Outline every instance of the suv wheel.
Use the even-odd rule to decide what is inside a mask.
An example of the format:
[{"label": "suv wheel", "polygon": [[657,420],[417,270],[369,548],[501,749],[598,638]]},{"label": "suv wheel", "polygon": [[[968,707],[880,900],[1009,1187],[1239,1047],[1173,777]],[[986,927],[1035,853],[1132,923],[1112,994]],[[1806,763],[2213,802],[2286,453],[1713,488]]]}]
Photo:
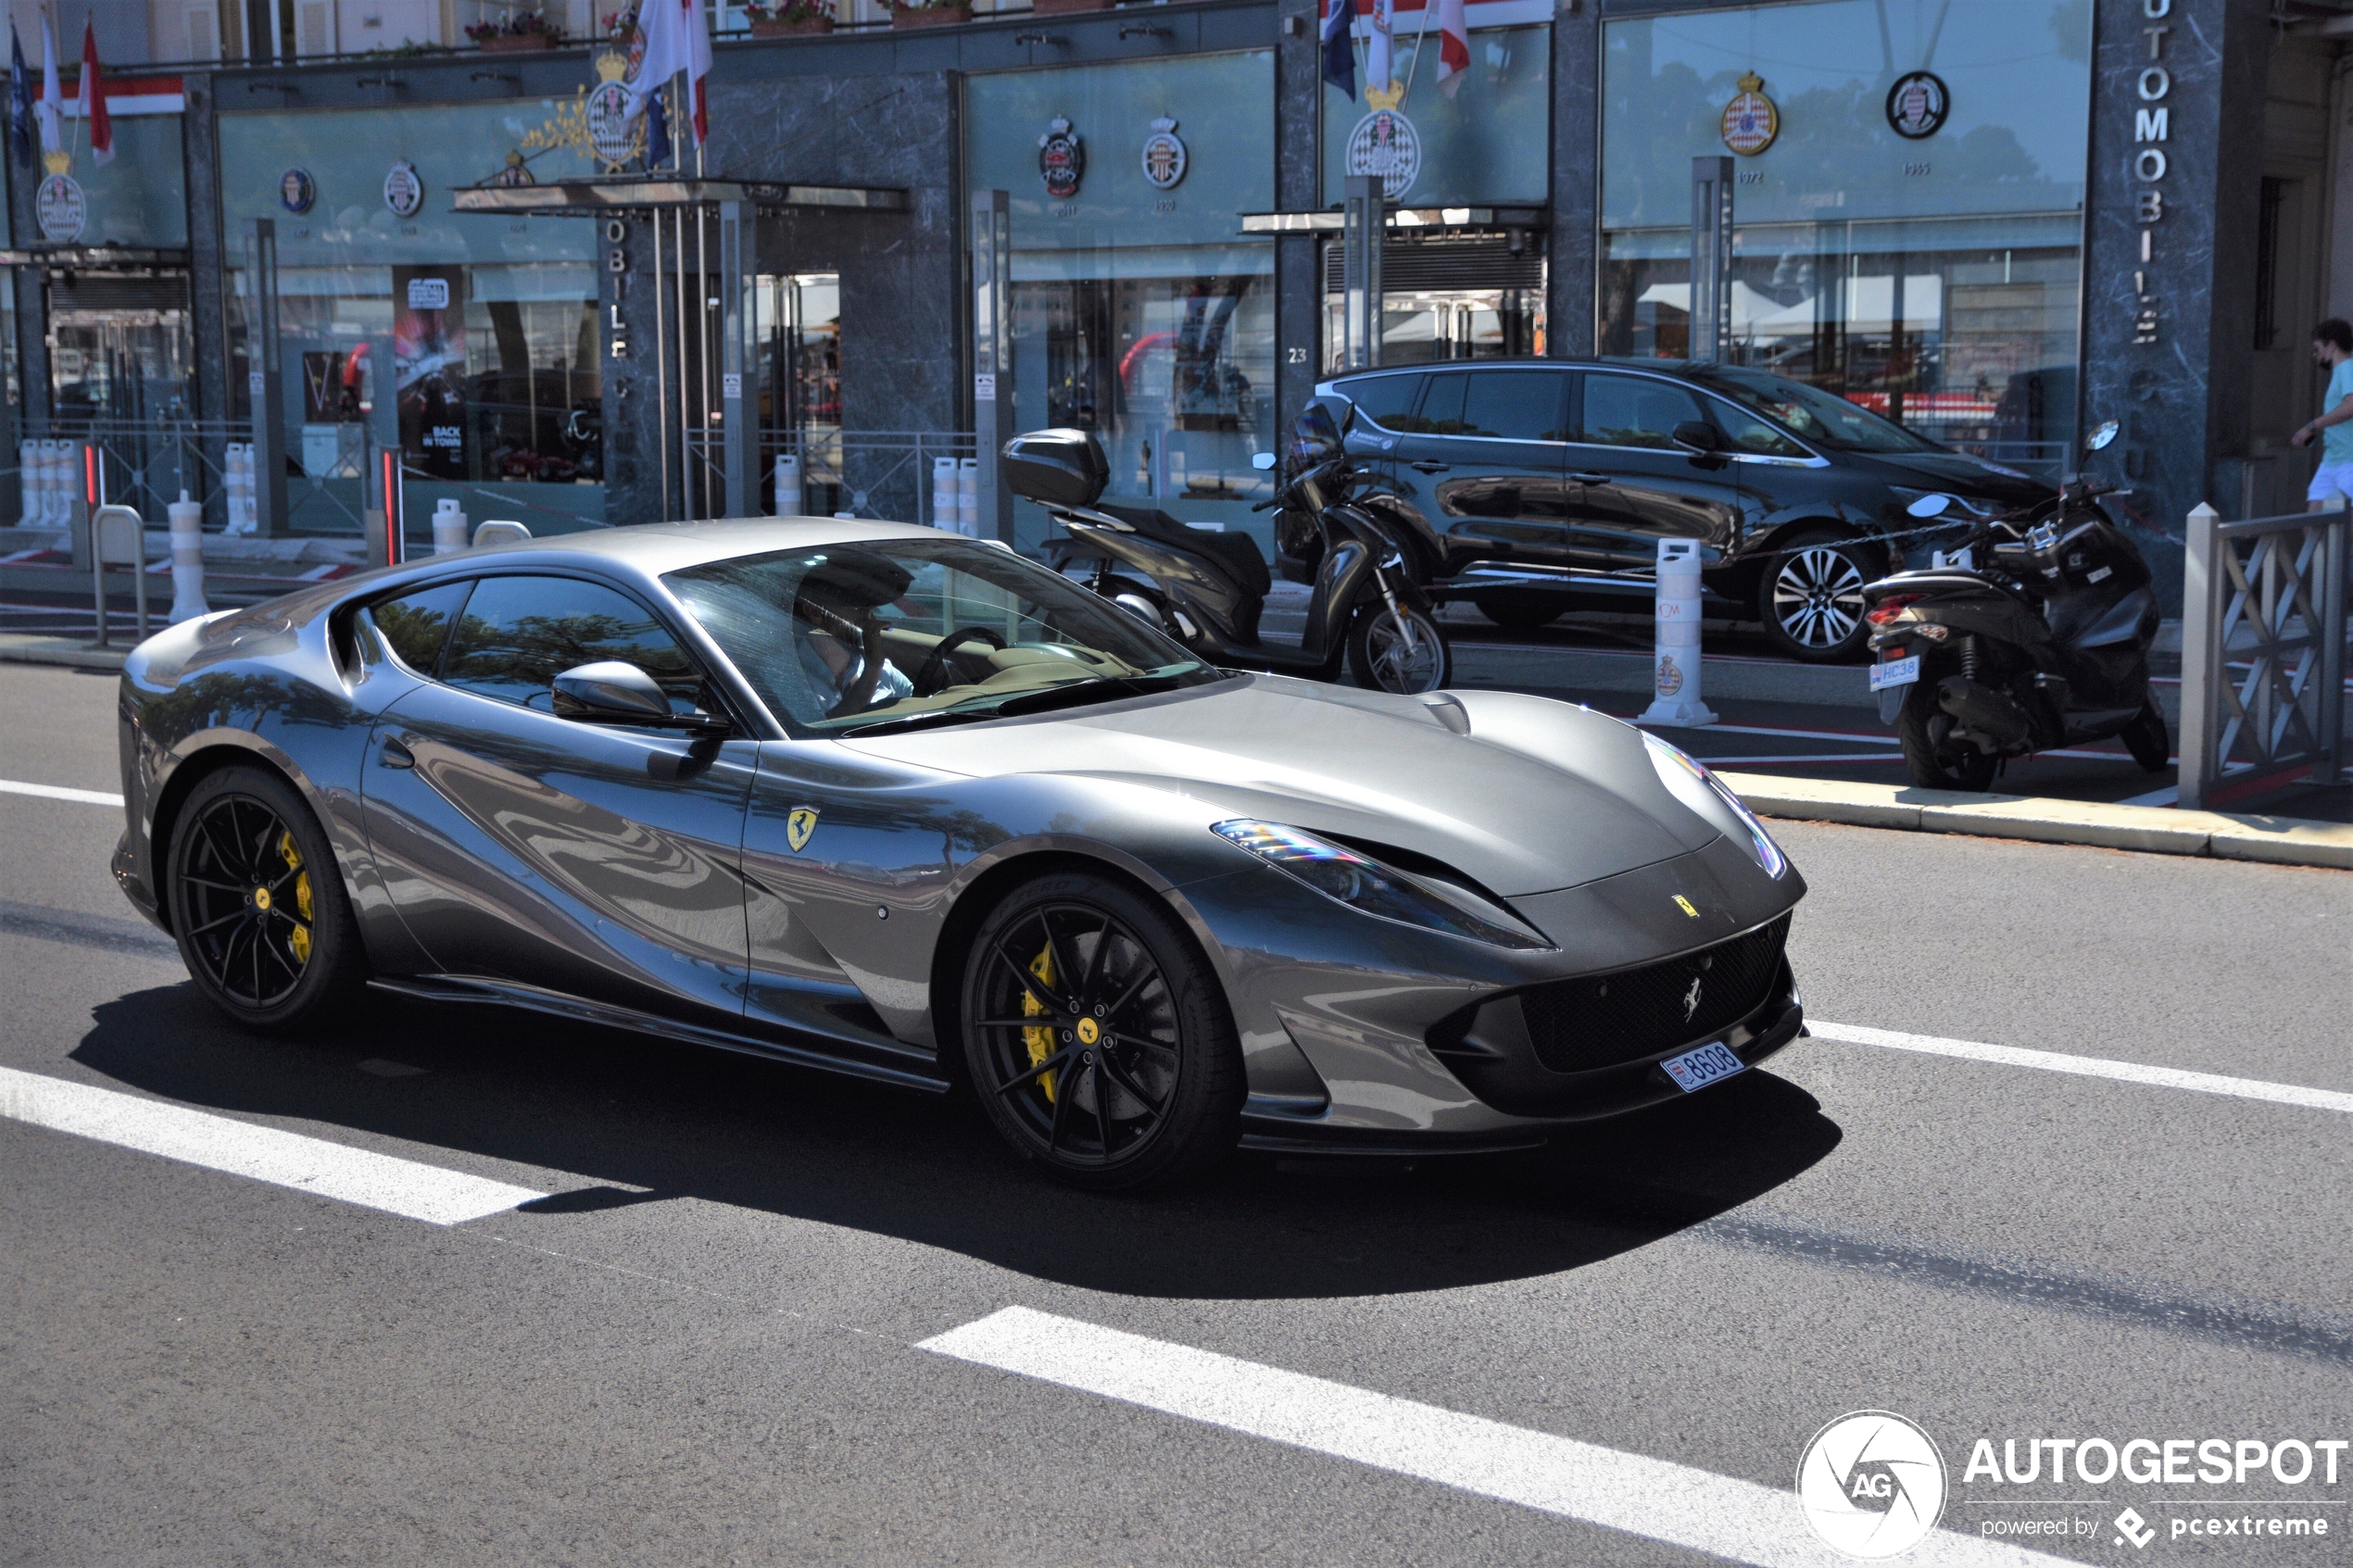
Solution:
[{"label": "suv wheel", "polygon": [[1801,535],[1777,549],[1759,584],[1758,608],[1768,636],[1787,654],[1806,661],[1830,662],[1848,659],[1863,646],[1869,630],[1864,619],[1864,585],[1881,573],[1876,550],[1852,540],[1823,533]]}]

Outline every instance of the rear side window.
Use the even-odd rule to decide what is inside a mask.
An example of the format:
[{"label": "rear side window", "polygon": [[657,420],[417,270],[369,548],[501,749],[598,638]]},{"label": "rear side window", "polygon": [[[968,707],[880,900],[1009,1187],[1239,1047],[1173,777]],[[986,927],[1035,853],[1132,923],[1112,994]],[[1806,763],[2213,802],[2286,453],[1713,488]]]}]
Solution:
[{"label": "rear side window", "polygon": [[1417,433],[1438,434],[1463,434],[1464,399],[1468,375],[1462,373],[1432,374],[1419,413],[1408,428]]},{"label": "rear side window", "polygon": [[1391,430],[1403,431],[1409,428],[1408,420],[1426,377],[1416,372],[1361,377],[1334,383],[1334,390],[1353,401],[1361,416]]},{"label": "rear side window", "polygon": [[442,678],[452,686],[544,711],[552,710],[551,682],[557,674],[582,664],[616,659],[636,666],[661,684],[676,711],[695,712],[701,687],[700,674],[669,632],[640,604],[613,589],[577,579],[545,576],[497,576],[479,580],[449,642]]},{"label": "rear side window", "polygon": [[447,633],[472,584],[470,581],[441,585],[373,605],[366,612],[379,635],[404,666],[428,678],[436,675]]},{"label": "rear side window", "polygon": [[1692,394],[1670,383],[1643,377],[1590,373],[1585,377],[1581,441],[1590,444],[1677,450],[1671,435],[1676,425],[1687,421],[1705,421],[1705,417]]},{"label": "rear side window", "polygon": [[1562,441],[1562,416],[1567,373],[1544,370],[1485,370],[1469,372],[1460,423],[1462,433],[1484,437],[1529,441]]}]

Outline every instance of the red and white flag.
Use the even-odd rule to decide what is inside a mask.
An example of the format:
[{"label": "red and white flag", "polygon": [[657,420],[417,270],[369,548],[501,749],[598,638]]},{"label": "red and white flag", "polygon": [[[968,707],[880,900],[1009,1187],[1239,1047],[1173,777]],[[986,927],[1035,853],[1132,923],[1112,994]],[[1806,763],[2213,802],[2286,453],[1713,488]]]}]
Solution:
[{"label": "red and white flag", "polygon": [[85,20],[78,110],[87,128],[94,165],[103,166],[110,162],[114,155],[110,119],[93,22]]},{"label": "red and white flag", "polygon": [[689,110],[694,144],[701,146],[709,132],[704,82],[711,68],[711,44],[703,0],[642,0],[636,21],[645,45],[638,68],[628,82],[633,97],[632,116],[642,111],[647,99],[665,86],[673,75],[684,70],[689,79]]},{"label": "red and white flag", "polygon": [[1455,94],[1470,64],[1464,0],[1437,0],[1438,18],[1441,35],[1436,81],[1440,92],[1450,99]]}]

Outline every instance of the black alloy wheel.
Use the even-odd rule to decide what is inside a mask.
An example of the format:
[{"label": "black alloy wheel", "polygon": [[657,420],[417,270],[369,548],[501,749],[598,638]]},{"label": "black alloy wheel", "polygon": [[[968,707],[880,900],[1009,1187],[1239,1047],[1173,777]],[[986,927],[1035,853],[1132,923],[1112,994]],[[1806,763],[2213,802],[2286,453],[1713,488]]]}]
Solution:
[{"label": "black alloy wheel", "polygon": [[1164,1184],[1203,1169],[1234,1147],[1244,1090],[1238,1040],[1216,977],[1189,936],[1163,909],[1107,877],[1072,872],[1040,878],[1002,902],[984,922],[968,954],[962,1000],[963,1039],[970,1083],[999,1132],[1022,1157],[1075,1185],[1103,1191]]},{"label": "black alloy wheel", "polygon": [[1910,685],[1895,722],[1902,752],[1914,783],[1924,788],[1981,794],[1990,788],[1998,768],[1999,759],[1965,740],[1952,738],[1956,721],[1938,705],[1935,686],[1924,679]]},{"label": "black alloy wheel", "polygon": [[1358,683],[1365,687],[1404,695],[1421,695],[1441,690],[1452,683],[1453,668],[1451,646],[1439,623],[1426,611],[1402,603],[1393,612],[1385,602],[1377,600],[1354,617],[1348,634],[1347,650],[1350,668]]},{"label": "black alloy wheel", "polygon": [[1851,658],[1862,646],[1869,630],[1865,621],[1864,585],[1881,574],[1876,555],[1851,540],[1819,533],[1804,534],[1780,547],[1770,558],[1759,588],[1759,614],[1769,640],[1790,656],[1810,662],[1834,662]]},{"label": "black alloy wheel", "polygon": [[191,976],[210,1001],[247,1027],[271,1031],[292,1030],[317,1021],[350,1000],[367,978],[359,941],[331,847],[311,812],[285,782],[262,770],[237,765],[202,779],[178,814],[170,851],[169,892],[173,930]]},{"label": "black alloy wheel", "polygon": [[2136,763],[2147,773],[2162,771],[2171,761],[2171,739],[2165,720],[2153,696],[2145,697],[2143,708],[2120,733],[2120,736]]},{"label": "black alloy wheel", "polygon": [[1543,599],[1489,595],[1477,597],[1472,601],[1482,617],[1504,630],[1525,634],[1551,624],[1564,613],[1564,607],[1549,606]]}]

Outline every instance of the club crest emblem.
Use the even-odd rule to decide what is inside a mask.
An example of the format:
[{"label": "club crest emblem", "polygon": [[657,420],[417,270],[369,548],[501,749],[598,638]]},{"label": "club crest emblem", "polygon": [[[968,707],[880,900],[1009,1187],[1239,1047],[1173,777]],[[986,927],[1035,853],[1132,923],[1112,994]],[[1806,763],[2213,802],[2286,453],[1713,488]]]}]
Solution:
[{"label": "club crest emblem", "polygon": [[606,172],[616,172],[639,153],[645,144],[645,121],[630,119],[631,95],[623,79],[631,67],[629,57],[617,51],[604,51],[593,62],[600,81],[585,94],[583,127],[589,147]]},{"label": "club crest emblem", "polygon": [[35,196],[36,220],[43,236],[53,243],[69,244],[80,239],[87,220],[86,199],[82,186],[62,169],[54,168],[40,182]]},{"label": "club crest emblem", "polygon": [[1889,126],[1906,139],[1918,140],[1932,136],[1944,125],[1949,111],[1949,92],[1940,78],[1929,71],[1916,71],[1899,78],[1891,89],[1884,107]]},{"label": "club crest emblem", "polygon": [[413,163],[402,159],[395,163],[387,173],[382,189],[385,207],[396,216],[404,219],[416,216],[423,202],[423,184]]},{"label": "club crest emblem", "polygon": [[1073,130],[1070,119],[1057,115],[1051,122],[1050,131],[1039,138],[1038,168],[1047,192],[1054,200],[1066,200],[1076,195],[1084,177],[1085,157],[1082,140]]},{"label": "club crest emblem", "polygon": [[288,212],[298,214],[307,213],[314,204],[316,197],[316,186],[312,176],[302,168],[290,168],[282,174],[280,181],[280,197],[282,205]]},{"label": "club crest emblem", "polygon": [[1180,183],[1186,173],[1189,156],[1185,143],[1175,133],[1177,122],[1173,118],[1162,117],[1151,121],[1152,133],[1143,144],[1141,157],[1142,172],[1148,183],[1157,190],[1169,190]]},{"label": "club crest emblem", "polygon": [[811,839],[819,819],[819,810],[813,808],[800,807],[790,810],[786,822],[786,838],[790,849],[797,853],[803,849]]},{"label": "club crest emblem", "polygon": [[1751,71],[1743,75],[1738,81],[1739,92],[1726,106],[1720,117],[1719,130],[1722,141],[1730,150],[1742,157],[1754,157],[1769,148],[1779,133],[1778,110],[1772,100],[1762,94],[1763,80]]},{"label": "club crest emblem", "polygon": [[[1417,180],[1422,159],[1418,133],[1411,120],[1399,108],[1378,107],[1359,120],[1351,131],[1345,144],[1345,169],[1351,176],[1380,176],[1384,193],[1390,201],[1403,198]],[[1367,91],[1368,102],[1374,94]]]}]

